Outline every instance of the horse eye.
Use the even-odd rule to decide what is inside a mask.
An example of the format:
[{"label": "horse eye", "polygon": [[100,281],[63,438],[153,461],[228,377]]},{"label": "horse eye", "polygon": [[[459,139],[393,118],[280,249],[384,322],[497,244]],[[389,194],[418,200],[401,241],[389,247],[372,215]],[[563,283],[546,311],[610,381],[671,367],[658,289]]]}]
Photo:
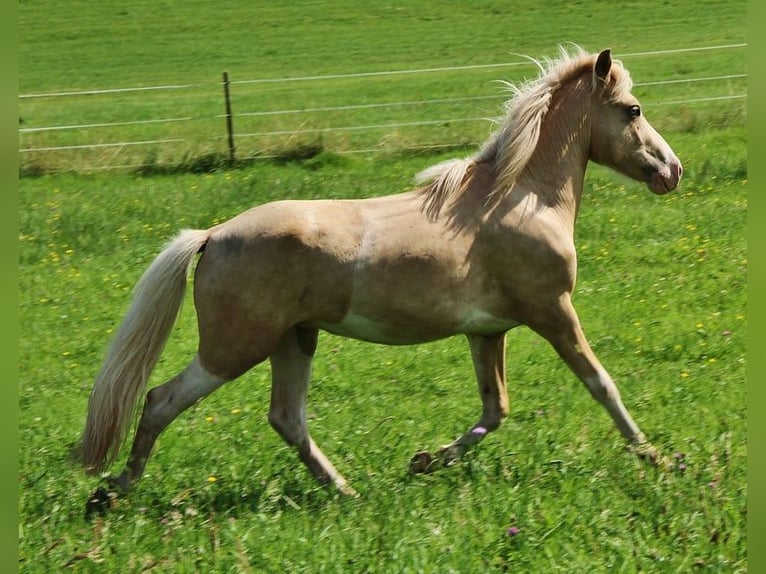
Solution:
[{"label": "horse eye", "polygon": [[635,119],[641,116],[641,110],[640,106],[636,105],[634,105],[629,107],[628,111],[630,119]]}]

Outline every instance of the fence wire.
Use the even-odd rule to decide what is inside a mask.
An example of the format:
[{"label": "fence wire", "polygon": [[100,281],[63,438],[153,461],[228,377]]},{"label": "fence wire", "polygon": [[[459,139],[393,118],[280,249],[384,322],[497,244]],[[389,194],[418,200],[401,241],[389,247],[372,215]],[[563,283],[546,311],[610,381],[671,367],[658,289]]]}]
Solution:
[{"label": "fence wire", "polygon": [[[101,121],[22,127],[18,130],[20,139],[32,137],[45,138],[45,134],[72,132],[77,141],[58,144],[37,143],[21,147],[18,152],[26,156],[48,152],[66,152],[113,149],[118,151],[127,148],[189,143],[190,137],[158,137],[133,140],[105,141],[95,134],[100,130],[106,131],[129,127],[144,126],[150,127],[199,121],[220,121],[226,114],[212,114],[153,118],[117,118],[113,121]],[[395,108],[410,108],[419,106],[460,105],[475,102],[502,101],[503,94],[475,95],[376,102],[353,102],[339,104],[273,109],[239,109],[231,116],[238,121],[250,121],[268,118],[312,117]],[[307,126],[301,121],[296,125],[281,126],[277,129],[246,130],[233,134],[237,142],[257,138],[293,138],[302,136],[377,131],[388,132],[402,128],[416,128],[496,121],[497,117],[474,116],[445,116],[437,119],[327,125]],[[533,61],[526,61],[398,70],[357,72],[342,74],[232,80],[229,84],[243,87],[270,84],[288,86],[297,82],[326,81],[394,76],[416,76],[442,72],[449,73],[535,65]],[[79,96],[102,96],[108,98],[130,94],[140,95],[154,92],[181,91],[190,92],[197,89],[220,89],[224,82],[210,82],[121,88],[109,88],[19,95],[20,104],[56,105],[44,103]],[[748,79],[746,73],[738,74],[706,75],[690,78],[671,78],[635,83],[636,88],[658,87],[676,85],[708,84],[728,88],[729,93],[697,97],[657,100],[650,105],[688,105],[707,102],[745,99],[747,93],[731,93],[731,83]],[[745,48],[747,43],[681,48],[630,53],[616,56],[623,60],[627,59],[694,52],[705,52]],[[469,143],[456,141],[413,145],[403,144],[400,149],[415,150],[435,150]],[[380,147],[351,147],[337,152],[351,154],[375,153]],[[94,166],[90,169],[136,168],[139,164]],[[237,159],[272,158],[266,151]],[[220,140],[230,137],[224,134],[203,140],[214,140],[219,147]]]}]

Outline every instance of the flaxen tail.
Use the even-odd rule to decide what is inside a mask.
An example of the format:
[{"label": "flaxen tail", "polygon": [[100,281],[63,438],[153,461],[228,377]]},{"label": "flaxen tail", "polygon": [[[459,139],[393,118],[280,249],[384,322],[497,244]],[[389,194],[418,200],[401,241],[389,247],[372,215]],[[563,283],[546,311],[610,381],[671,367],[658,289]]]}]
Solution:
[{"label": "flaxen tail", "polygon": [[119,453],[137,409],[137,403],[150,375],[158,360],[182,306],[189,270],[196,254],[204,248],[209,236],[206,230],[185,230],[169,243],[153,262],[137,284],[132,303],[111,344],[102,367],[96,378],[89,400],[86,424],[82,438],[80,455],[82,463],[88,472],[97,473],[110,465]]}]

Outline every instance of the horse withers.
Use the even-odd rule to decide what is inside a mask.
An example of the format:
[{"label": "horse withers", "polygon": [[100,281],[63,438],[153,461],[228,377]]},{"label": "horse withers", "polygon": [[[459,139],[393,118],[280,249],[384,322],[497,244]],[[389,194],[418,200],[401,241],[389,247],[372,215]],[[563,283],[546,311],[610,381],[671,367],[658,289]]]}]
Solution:
[{"label": "horse withers", "polygon": [[631,89],[630,73],[609,52],[562,54],[558,59],[546,62],[538,79],[515,87],[498,128],[474,157],[442,163],[422,172],[418,187],[404,193],[358,200],[279,201],[257,206],[211,229],[182,231],[156,258],[139,282],[130,308],[114,338],[91,393],[81,445],[82,461],[88,471],[99,474],[114,462],[131,426],[138,403],[179,312],[191,266],[199,254],[193,283],[199,336],[198,351],[183,371],[147,393],[125,470],[107,480],[111,488],[125,492],[142,474],[157,437],[182,411],[268,358],[272,377],[269,422],[321,483],[332,484],[347,494],[355,492],[310,437],[306,419],[306,402],[312,361],[319,331],[390,345],[416,344],[462,334],[468,339],[483,408],[479,420],[454,442],[438,451],[417,453],[410,463],[412,471],[426,472],[451,463],[501,425],[509,410],[505,374],[506,331],[524,324],[546,339],[609,414],[626,440],[641,455],[655,461],[657,454],[623,404],[616,385],[588,345],[571,300],[577,272],[573,232],[581,199],[586,166],[590,159],[646,184],[653,193],[664,194],[678,187],[682,165],[665,140],[651,127]]}]

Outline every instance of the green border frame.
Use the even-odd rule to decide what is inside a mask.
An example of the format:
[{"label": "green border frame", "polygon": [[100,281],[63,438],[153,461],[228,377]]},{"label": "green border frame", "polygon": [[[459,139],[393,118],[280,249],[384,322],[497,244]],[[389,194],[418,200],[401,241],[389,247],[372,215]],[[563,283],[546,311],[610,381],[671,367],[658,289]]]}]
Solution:
[{"label": "green border frame", "polygon": [[0,254],[2,269],[0,276],[0,299],[2,306],[0,320],[3,351],[0,355],[3,375],[2,387],[7,399],[3,401],[0,413],[0,445],[2,449],[2,484],[0,488],[1,503],[0,571],[7,572],[18,570],[18,378],[18,137],[18,3],[3,3],[0,12],[3,23],[0,43],[2,76],[0,91],[3,103],[2,124],[4,137],[0,141],[0,196],[2,204],[0,209],[2,240]]},{"label": "green border frame", "polygon": [[761,244],[764,217],[766,213],[766,199],[763,195],[762,188],[766,179],[766,165],[761,161],[750,162],[750,158],[762,158],[764,151],[764,129],[766,125],[766,114],[763,107],[765,81],[757,72],[762,69],[761,56],[764,45],[762,25],[766,6],[759,0],[751,0],[748,4],[748,174],[748,272],[747,309],[748,331],[747,370],[748,446],[747,498],[748,502],[748,572],[764,572],[766,548],[754,541],[762,540],[764,535],[764,497],[762,485],[766,479],[766,471],[761,454],[763,447],[759,439],[764,436],[766,421],[761,410],[766,392],[760,383],[758,374],[763,372],[766,356],[763,352],[763,332],[762,320],[764,303],[762,298],[766,285],[762,253],[758,248]]}]

